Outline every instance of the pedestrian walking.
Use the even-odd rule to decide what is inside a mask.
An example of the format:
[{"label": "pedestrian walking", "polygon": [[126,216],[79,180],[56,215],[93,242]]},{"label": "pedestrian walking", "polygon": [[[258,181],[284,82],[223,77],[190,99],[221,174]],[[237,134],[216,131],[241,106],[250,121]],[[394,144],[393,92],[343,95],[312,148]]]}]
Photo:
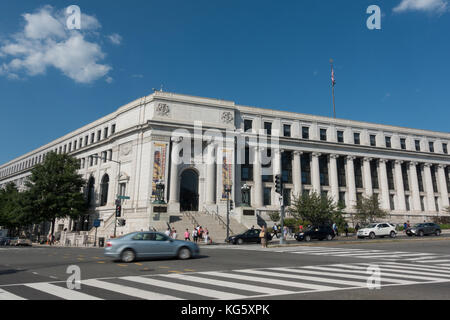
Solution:
[{"label": "pedestrian walking", "polygon": [[288,231],[288,227],[286,226],[284,226],[283,231],[283,238],[286,239],[287,239]]},{"label": "pedestrian walking", "polygon": [[406,234],[406,230],[408,227],[408,225],[406,221],[403,225],[403,229],[405,230],[403,230]]},{"label": "pedestrian walking", "polygon": [[177,233],[175,229],[173,227],[172,234],[171,235],[172,239],[177,239]]},{"label": "pedestrian walking", "polygon": [[278,239],[278,229],[277,224],[274,224],[273,229],[273,233],[272,237],[276,236]]},{"label": "pedestrian walking", "polygon": [[170,232],[171,234],[170,229],[171,228],[167,228],[166,232],[165,230],[164,233],[165,235],[169,237],[170,237]]},{"label": "pedestrian walking", "polygon": [[263,226],[259,235],[260,240],[262,247],[263,248],[267,248],[267,241],[266,230],[265,226]]},{"label": "pedestrian walking", "polygon": [[192,232],[192,233],[193,240],[196,244],[198,240],[198,231],[195,227]]},{"label": "pedestrian walking", "polygon": [[185,241],[190,241],[190,234],[187,228],[184,234]]},{"label": "pedestrian walking", "polygon": [[344,232],[345,230],[346,237],[348,237],[348,230],[349,232],[348,228],[348,224],[346,223],[345,222],[345,227]]},{"label": "pedestrian walking", "polygon": [[206,227],[204,231],[204,236],[205,244],[208,244],[209,242],[209,232]]}]

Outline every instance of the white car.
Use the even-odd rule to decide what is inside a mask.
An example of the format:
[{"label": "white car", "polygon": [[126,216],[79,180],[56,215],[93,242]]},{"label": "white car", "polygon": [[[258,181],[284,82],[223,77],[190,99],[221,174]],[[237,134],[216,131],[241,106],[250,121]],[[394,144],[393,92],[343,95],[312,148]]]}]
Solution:
[{"label": "white car", "polygon": [[359,230],[358,229],[357,237],[360,238],[364,238],[368,237],[372,239],[376,237],[381,237],[390,236],[391,238],[395,238],[397,233],[396,232],[395,227],[393,224],[387,223],[372,223],[367,226]]}]

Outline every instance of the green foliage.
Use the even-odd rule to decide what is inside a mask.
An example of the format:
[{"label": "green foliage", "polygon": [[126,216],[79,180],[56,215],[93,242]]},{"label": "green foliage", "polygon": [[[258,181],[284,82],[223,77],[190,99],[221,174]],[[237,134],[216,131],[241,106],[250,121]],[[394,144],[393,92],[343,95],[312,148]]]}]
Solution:
[{"label": "green foliage", "polygon": [[387,211],[380,208],[378,196],[375,194],[369,197],[361,197],[357,202],[355,208],[356,210],[355,219],[361,223],[364,224],[373,222],[378,219],[382,219],[389,215]]},{"label": "green foliage", "polygon": [[278,211],[274,211],[269,213],[269,217],[271,220],[271,221],[276,223],[277,222],[280,220],[280,213]]},{"label": "green foliage", "polygon": [[5,189],[0,189],[0,225],[8,229],[13,230],[21,227],[21,226],[30,224],[29,218],[23,208],[24,199],[23,194],[20,193],[14,183],[9,183]]},{"label": "green foliage", "polygon": [[346,223],[343,217],[343,206],[339,206],[335,205],[333,199],[330,197],[323,197],[314,191],[312,194],[304,194],[300,197],[294,197],[291,208],[289,209],[294,218],[300,221],[307,221],[314,225],[331,224],[335,221],[338,225]]}]

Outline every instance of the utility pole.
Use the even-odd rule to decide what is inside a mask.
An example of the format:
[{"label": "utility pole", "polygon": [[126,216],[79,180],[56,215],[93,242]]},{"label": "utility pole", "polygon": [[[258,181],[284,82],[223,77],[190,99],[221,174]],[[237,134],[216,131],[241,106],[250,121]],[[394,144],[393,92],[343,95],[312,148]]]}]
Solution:
[{"label": "utility pole", "polygon": [[336,118],[335,101],[334,87],[336,82],[335,80],[334,73],[333,63],[333,59],[330,59],[331,69],[331,74],[332,86],[332,90],[333,108],[333,116],[335,120]]},{"label": "utility pole", "polygon": [[280,244],[285,244],[284,233],[284,207],[283,190],[283,186],[282,175],[278,173],[275,177],[275,191],[281,196],[279,197],[280,203],[280,220],[281,224],[280,227],[281,231]]},{"label": "utility pole", "polygon": [[228,241],[230,234],[230,227],[229,229],[230,222],[229,218],[230,212],[230,195],[232,190],[230,185],[225,187],[225,191],[227,194],[227,238],[226,238]]}]

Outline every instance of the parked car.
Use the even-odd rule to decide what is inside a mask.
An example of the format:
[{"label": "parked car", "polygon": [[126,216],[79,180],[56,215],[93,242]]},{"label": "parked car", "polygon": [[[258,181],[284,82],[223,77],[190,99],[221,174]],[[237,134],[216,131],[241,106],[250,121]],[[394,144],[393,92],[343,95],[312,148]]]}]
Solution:
[{"label": "parked car", "polygon": [[199,255],[200,251],[198,245],[192,242],[172,239],[162,233],[148,231],[150,232],[134,232],[115,239],[108,239],[104,251],[104,255],[108,257],[116,258],[128,263],[137,259],[148,258],[171,257],[177,257],[180,259],[188,259]]},{"label": "parked car", "polygon": [[17,238],[12,238],[12,240],[10,242],[10,246],[32,246],[32,244],[31,240],[26,238],[22,238],[16,237]]},{"label": "parked car", "polygon": [[0,237],[0,246],[5,246],[7,241],[7,238],[5,237]]},{"label": "parked car", "polygon": [[[231,236],[225,241],[232,244],[236,244],[253,243],[260,243],[261,240],[259,236],[261,231],[261,229],[249,229],[243,233]],[[269,242],[271,239],[272,241],[272,236],[268,233],[267,233]]]},{"label": "parked car", "polygon": [[434,223],[419,223],[410,228],[406,229],[406,234],[409,236],[414,236],[412,235],[418,236],[422,236],[427,235],[434,234],[438,237],[441,233],[441,229],[440,226]]},{"label": "parked car", "polygon": [[294,235],[295,239],[298,241],[303,241],[303,240],[307,242],[311,241],[313,239],[323,240],[325,239],[329,241],[333,240],[335,236],[335,232],[333,230],[331,226],[323,225],[321,226],[313,226],[308,229],[304,232],[299,232]]},{"label": "parked car", "polygon": [[357,237],[360,238],[368,238],[373,239],[377,237],[381,237],[390,236],[391,238],[395,238],[397,234],[396,230],[395,225],[394,225],[390,223],[372,223],[358,230]]}]

